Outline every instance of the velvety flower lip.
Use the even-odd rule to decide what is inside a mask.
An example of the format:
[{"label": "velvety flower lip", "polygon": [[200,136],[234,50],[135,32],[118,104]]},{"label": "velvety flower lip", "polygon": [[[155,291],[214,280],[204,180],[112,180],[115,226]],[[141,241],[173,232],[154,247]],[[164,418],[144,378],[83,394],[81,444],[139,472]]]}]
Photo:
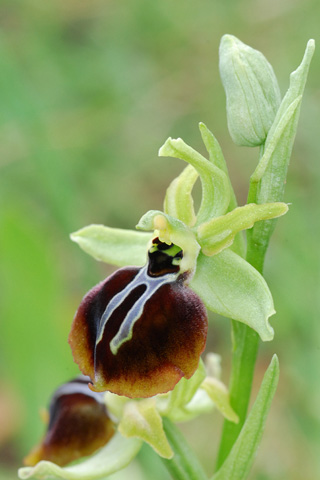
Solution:
[{"label": "velvety flower lip", "polygon": [[91,454],[108,442],[114,434],[114,425],[107,411],[103,398],[103,394],[91,391],[88,387],[89,377],[80,376],[68,382],[57,389],[52,397],[49,409],[49,422],[46,434],[41,443],[32,450],[24,460],[24,464],[32,466],[36,464],[41,460],[49,460],[61,466],[65,465],[81,457]]},{"label": "velvety flower lip", "polygon": [[190,378],[197,368],[200,356],[205,347],[207,331],[207,317],[205,308],[200,298],[185,285],[188,277],[187,271],[180,275],[179,263],[183,257],[182,249],[175,245],[162,242],[156,237],[148,253],[148,263],[143,267],[123,267],[95,287],[84,297],[75,316],[69,338],[74,358],[81,371],[92,379],[90,388],[95,391],[108,391],[132,398],[149,397],[172,390],[182,377]]}]

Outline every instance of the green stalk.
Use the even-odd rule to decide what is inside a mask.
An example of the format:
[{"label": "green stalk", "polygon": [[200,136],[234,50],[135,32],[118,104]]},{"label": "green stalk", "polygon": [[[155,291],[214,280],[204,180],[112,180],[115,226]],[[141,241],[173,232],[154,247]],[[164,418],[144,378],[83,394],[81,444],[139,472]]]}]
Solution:
[{"label": "green stalk", "polygon": [[174,480],[208,480],[208,478],[195,454],[186,441],[184,437],[177,427],[167,418],[163,417],[163,427],[174,454],[173,458],[170,460],[162,458],[162,460]]},{"label": "green stalk", "polygon": [[[232,341],[233,345],[231,377],[230,382],[230,402],[233,408],[239,417],[238,425],[225,419],[220,444],[216,465],[217,470],[221,467],[228,455],[239,434],[246,419],[251,392],[256,360],[259,346],[259,336],[254,330],[242,323],[232,320]],[[247,251],[246,260],[257,270],[262,274],[263,270],[264,261],[268,243],[260,244],[253,240],[252,233],[252,228],[247,233]],[[257,198],[257,185],[251,181],[248,196],[248,203],[258,203]],[[260,148],[260,159],[263,154],[263,147]]]}]

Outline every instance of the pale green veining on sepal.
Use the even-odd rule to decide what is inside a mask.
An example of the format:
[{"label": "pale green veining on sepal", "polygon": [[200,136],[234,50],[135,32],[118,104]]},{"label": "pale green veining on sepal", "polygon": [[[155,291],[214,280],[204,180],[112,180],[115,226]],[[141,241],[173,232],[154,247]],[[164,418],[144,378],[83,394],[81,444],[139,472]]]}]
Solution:
[{"label": "pale green veining on sepal", "polygon": [[187,271],[191,273],[194,271],[196,264],[196,260],[200,250],[200,246],[197,241],[194,234],[191,229],[186,226],[183,222],[160,211],[151,210],[142,217],[136,227],[137,229],[146,230],[155,230],[155,236],[158,236],[161,241],[169,244],[172,243],[180,247],[183,251],[183,257],[180,263],[180,274]]},{"label": "pale green veining on sepal", "polygon": [[217,254],[232,244],[237,233],[243,230],[251,228],[255,222],[278,217],[285,214],[288,210],[288,206],[283,203],[272,203],[263,205],[249,204],[235,209],[223,216],[215,218],[199,226],[197,233],[197,239],[201,247],[204,254],[209,256]]},{"label": "pale green veining on sepal", "polygon": [[280,92],[277,80],[272,67],[262,53],[245,44],[231,34],[222,36],[219,52],[219,62],[220,74],[227,98],[227,117],[230,134],[234,142],[239,145],[252,146],[258,146],[264,143],[280,104]]},{"label": "pale green veining on sepal", "polygon": [[208,308],[214,312],[224,316],[244,323],[255,330],[260,336],[263,341],[272,341],[274,332],[268,321],[269,317],[275,313],[272,296],[267,284],[260,273],[241,257],[229,249],[226,249],[210,258],[200,253],[198,257],[196,272],[190,283],[190,287],[198,294]]},{"label": "pale green veining on sepal", "polygon": [[199,153],[187,144],[180,138],[176,139],[168,138],[164,145],[159,149],[159,156],[167,156],[181,159],[192,165],[199,173],[202,185],[202,198],[200,207],[197,216],[197,225],[215,216],[218,216],[226,212],[229,205],[230,197],[230,190],[227,175]]},{"label": "pale green veining on sepal", "polygon": [[147,259],[147,248],[149,243],[152,238],[152,234],[148,233],[122,229],[112,228],[106,226],[93,224],[85,227],[75,232],[70,235],[71,240],[78,244],[84,251],[96,259],[119,267],[131,265],[141,266],[145,264]]},{"label": "pale green veining on sepal", "polygon": [[279,363],[276,355],[274,355],[270,364],[264,376],[258,395],[246,421],[240,433],[227,458],[217,473],[213,476],[211,480],[243,480],[247,479],[251,467],[257,451],[264,429],[267,416],[277,387],[279,376]]},{"label": "pale green veining on sepal", "polygon": [[74,465],[62,467],[48,461],[41,461],[33,467],[24,467],[19,469],[18,474],[21,480],[32,478],[42,480],[49,478],[56,478],[68,480],[94,480],[104,478],[126,467],[132,460],[136,456],[142,445],[142,441],[137,438],[132,438],[128,439],[123,437],[120,433],[115,433],[111,440],[101,449],[95,454]]},{"label": "pale green veining on sepal", "polygon": [[166,192],[164,203],[164,212],[167,214],[180,220],[188,226],[191,227],[196,223],[196,216],[194,208],[194,204],[192,194],[193,187],[199,175],[198,173],[192,165],[188,165],[177,178],[174,179],[169,186]]},{"label": "pale green veining on sepal", "polygon": [[164,432],[161,417],[156,407],[156,398],[151,398],[138,401],[130,401],[125,404],[122,417],[118,427],[119,432],[126,438],[138,438],[149,444],[161,457],[169,459],[173,457],[173,452]]}]

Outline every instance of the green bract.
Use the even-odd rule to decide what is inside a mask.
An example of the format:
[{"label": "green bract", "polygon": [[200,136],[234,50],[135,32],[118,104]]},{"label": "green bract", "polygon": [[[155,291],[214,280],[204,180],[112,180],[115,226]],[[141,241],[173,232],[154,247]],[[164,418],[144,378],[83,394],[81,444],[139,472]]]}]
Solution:
[{"label": "green bract", "polygon": [[[251,177],[249,195],[249,200],[254,199],[259,203],[264,203],[272,201],[282,201],[284,196],[284,192],[288,167],[298,122],[302,97],[304,90],[310,65],[315,48],[315,44],[314,40],[309,40],[305,52],[303,59],[299,67],[291,74],[289,88],[282,101],[273,123],[268,133],[259,163]],[[269,220],[260,224],[256,224],[251,231],[249,240],[253,242],[258,242],[266,248],[275,226],[275,221]]]}]

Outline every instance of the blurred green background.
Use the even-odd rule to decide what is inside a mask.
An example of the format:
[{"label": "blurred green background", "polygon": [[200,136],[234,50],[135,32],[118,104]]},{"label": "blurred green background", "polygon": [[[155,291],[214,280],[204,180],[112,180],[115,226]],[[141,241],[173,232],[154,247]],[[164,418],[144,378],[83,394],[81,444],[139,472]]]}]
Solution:
[{"label": "blurred green background", "polygon": [[[283,95],[288,85],[289,73],[299,65],[308,38],[319,40],[320,4],[318,0],[225,0],[138,0],[127,2],[112,0],[56,0],[50,3],[39,0],[2,0],[0,7],[0,345],[0,479],[14,480],[22,458],[41,436],[43,429],[39,416],[40,408],[47,405],[51,391],[77,373],[67,342],[67,336],[74,313],[85,292],[112,271],[111,267],[94,262],[68,239],[69,233],[90,223],[102,223],[113,227],[133,228],[142,214],[149,209],[161,209],[166,186],[184,165],[179,160],[158,158],[157,151],[168,136],[184,138],[186,142],[203,152],[197,125],[199,121],[205,122],[221,143],[240,204],[245,203],[249,177],[256,165],[257,149],[239,148],[232,144],[227,130],[224,94],[218,71],[218,49],[221,35],[230,33],[263,52],[274,67]],[[254,386],[255,393],[273,352],[280,356],[281,379],[268,421],[265,435],[250,480],[312,480],[319,478],[320,412],[319,239],[319,140],[320,66],[318,49],[311,67],[286,189],[286,201],[292,203],[289,213],[278,224],[267,259],[265,273],[274,297],[277,314],[272,320],[276,335],[273,343],[261,345]],[[222,423],[219,413],[213,413],[182,427],[208,471],[212,470]],[[213,317],[207,347],[222,355],[223,379],[228,382],[231,347],[229,320]],[[161,462],[155,475],[150,473],[150,463],[157,462],[146,447],[140,455],[140,463],[135,463],[113,479],[167,479]]]}]

